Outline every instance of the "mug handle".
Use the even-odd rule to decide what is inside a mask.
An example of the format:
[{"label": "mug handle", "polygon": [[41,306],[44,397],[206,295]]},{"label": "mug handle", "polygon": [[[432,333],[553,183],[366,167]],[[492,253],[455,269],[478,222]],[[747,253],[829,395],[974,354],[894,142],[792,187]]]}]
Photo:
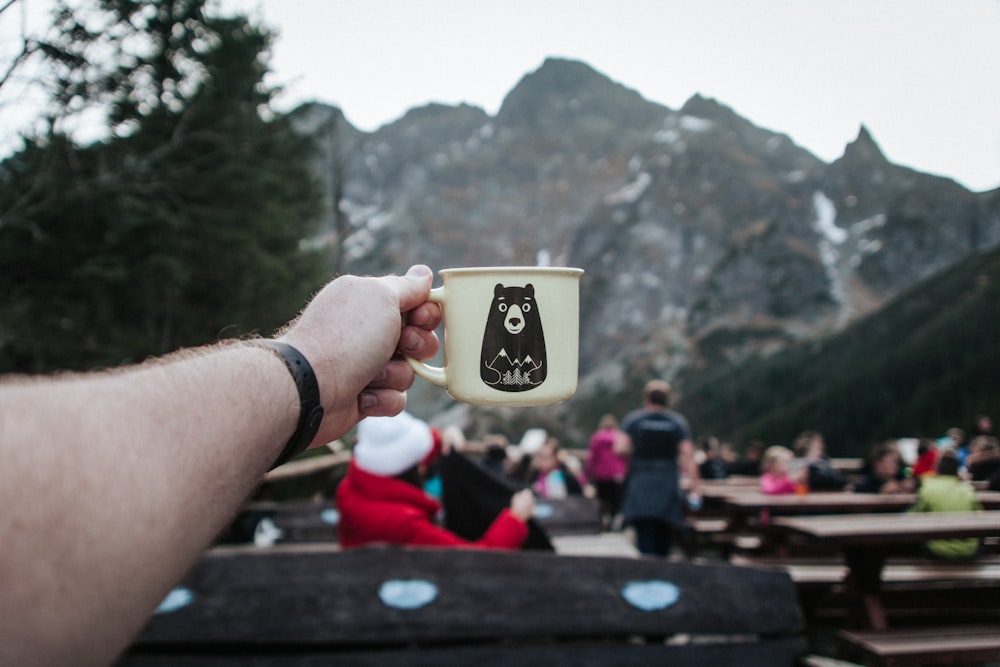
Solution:
[{"label": "mug handle", "polygon": [[[404,354],[404,358],[413,369],[416,375],[431,383],[441,386],[446,386],[447,382],[446,369],[443,367],[432,366],[422,361],[417,360]],[[428,300],[435,303],[444,304],[445,296],[445,286],[431,289]]]}]

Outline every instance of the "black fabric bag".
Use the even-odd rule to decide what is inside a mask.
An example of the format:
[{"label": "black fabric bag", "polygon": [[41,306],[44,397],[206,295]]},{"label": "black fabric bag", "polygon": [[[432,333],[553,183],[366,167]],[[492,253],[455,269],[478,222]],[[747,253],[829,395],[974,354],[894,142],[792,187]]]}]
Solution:
[{"label": "black fabric bag", "polygon": [[[474,541],[480,539],[502,510],[508,507],[515,489],[461,454],[453,451],[439,459],[445,527],[466,540]],[[548,536],[534,518],[528,521],[529,535],[521,549],[530,550],[555,551]]]}]

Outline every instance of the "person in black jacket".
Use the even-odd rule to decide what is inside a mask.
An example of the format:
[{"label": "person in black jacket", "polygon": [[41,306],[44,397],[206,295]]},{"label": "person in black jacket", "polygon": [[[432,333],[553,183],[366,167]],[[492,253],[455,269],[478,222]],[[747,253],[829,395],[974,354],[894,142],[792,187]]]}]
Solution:
[{"label": "person in black jacket", "polygon": [[694,447],[687,421],[682,415],[669,409],[670,387],[666,381],[652,380],[645,387],[643,408],[630,413],[623,421],[622,428],[631,439],[632,457],[626,483],[622,510],[623,524],[635,526],[638,551],[646,555],[669,556],[673,543],[674,531],[684,525],[684,497],[681,485],[681,478],[688,480],[691,486],[688,491],[697,493],[698,471],[694,459]]},{"label": "person in black jacket", "polygon": [[729,467],[722,455],[722,445],[716,437],[712,436],[703,436],[698,439],[697,448],[704,454],[704,460],[698,465],[700,479],[724,479],[729,476]]},{"label": "person in black jacket", "polygon": [[746,447],[741,457],[733,465],[730,470],[732,475],[751,476],[759,476],[761,473],[761,460],[765,447],[763,443],[759,441],[751,441]]},{"label": "person in black jacket", "polygon": [[821,433],[813,430],[805,430],[797,437],[792,448],[796,458],[804,462],[809,467],[808,484],[810,491],[837,491],[845,489],[849,483],[849,479],[842,473],[834,468],[827,457],[825,441]]},{"label": "person in black jacket", "polygon": [[912,493],[915,489],[915,481],[911,478],[901,478],[902,460],[898,447],[894,441],[886,441],[873,447],[862,480],[854,486],[854,492],[859,493],[891,494],[900,493]]}]

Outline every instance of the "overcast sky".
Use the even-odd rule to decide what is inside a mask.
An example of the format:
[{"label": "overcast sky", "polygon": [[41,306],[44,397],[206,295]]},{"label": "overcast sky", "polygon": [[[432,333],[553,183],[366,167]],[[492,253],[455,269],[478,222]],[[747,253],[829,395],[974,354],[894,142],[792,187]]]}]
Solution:
[{"label": "overcast sky", "polygon": [[278,80],[288,84],[287,103],[313,99],[338,104],[353,124],[370,131],[429,101],[476,104],[492,114],[521,77],[539,67],[548,55],[578,59],[650,99],[676,109],[696,91],[720,101],[759,125],[781,131],[826,161],[836,159],[865,122],[891,161],[949,176],[977,191],[1000,186],[1000,0],[507,0],[500,2],[445,0],[231,0],[280,30],[273,61]]},{"label": "overcast sky", "polygon": [[272,61],[275,82],[288,87],[279,104],[285,109],[308,99],[337,104],[356,127],[370,131],[401,117],[408,109],[431,102],[475,104],[492,115],[520,78],[539,67],[548,55],[579,59],[651,100],[677,109],[695,92],[714,98],[759,125],[785,133],[826,162],[838,158],[864,122],[891,161],[952,178],[977,191],[1000,187],[1000,0],[507,0],[498,3],[469,0],[223,0],[225,5],[242,8],[279,31]]}]

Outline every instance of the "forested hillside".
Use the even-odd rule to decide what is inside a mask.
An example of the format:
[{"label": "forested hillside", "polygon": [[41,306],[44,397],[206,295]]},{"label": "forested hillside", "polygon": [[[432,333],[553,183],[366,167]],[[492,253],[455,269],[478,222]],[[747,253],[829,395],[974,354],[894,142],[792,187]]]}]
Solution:
[{"label": "forested hillside", "polygon": [[768,359],[757,359],[738,367],[692,369],[683,382],[683,409],[701,433],[712,432],[740,443],[755,438],[770,444],[788,444],[797,432],[808,427],[822,431],[835,454],[860,455],[881,438],[919,436],[938,437],[950,426],[967,427],[974,413],[1000,414],[1000,250],[975,255],[930,280],[911,288],[876,314],[826,341],[800,345]]}]

